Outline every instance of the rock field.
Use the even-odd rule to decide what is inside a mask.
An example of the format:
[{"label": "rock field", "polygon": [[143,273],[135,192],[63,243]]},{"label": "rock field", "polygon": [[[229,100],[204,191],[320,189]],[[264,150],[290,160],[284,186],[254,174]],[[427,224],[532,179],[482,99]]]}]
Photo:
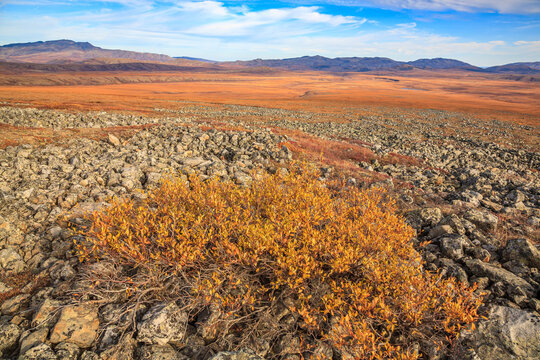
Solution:
[{"label": "rock field", "polygon": [[[296,155],[283,143],[295,141],[294,136],[277,135],[276,129],[300,130],[305,133],[346,144],[355,141],[373,152],[377,158],[354,163],[359,170],[387,178],[380,184],[391,189],[410,225],[418,231],[415,243],[430,242],[419,249],[426,262],[424,267],[478,286],[486,295],[482,310],[485,317],[474,330],[463,332],[457,344],[463,359],[540,359],[540,155],[534,146],[524,146],[520,136],[526,133],[538,139],[539,128],[494,121],[479,121],[457,114],[431,110],[419,111],[412,117],[395,114],[360,117],[230,105],[222,109],[200,106],[175,110],[159,109],[154,117],[105,113],[68,113],[59,111],[0,107],[0,122],[20,127],[63,129],[93,127],[106,129],[110,127],[155,124],[126,137],[110,132],[107,137],[97,140],[76,138],[43,145],[21,144],[0,149],[0,343],[0,359],[210,359],[247,360],[264,359],[268,351],[245,349],[233,352],[214,348],[205,333],[213,317],[190,323],[186,314],[175,310],[175,303],[156,304],[138,314],[136,337],[119,343],[118,324],[124,321],[114,304],[73,303],[70,299],[71,287],[78,274],[78,259],[73,252],[72,233],[66,227],[66,217],[76,223],[83,213],[97,209],[113,196],[144,197],[140,189],[148,189],[158,184],[161,177],[176,171],[194,171],[205,177],[216,176],[243,184],[250,182],[252,172],[258,169],[276,171]],[[421,352],[428,359],[453,358],[427,345],[422,345]],[[382,161],[390,153],[417,159],[417,164]],[[212,129],[212,120],[218,121],[245,131]],[[321,179],[340,170],[322,166]],[[349,184],[368,185],[350,178]],[[300,359],[296,354],[290,353],[286,359]]]}]

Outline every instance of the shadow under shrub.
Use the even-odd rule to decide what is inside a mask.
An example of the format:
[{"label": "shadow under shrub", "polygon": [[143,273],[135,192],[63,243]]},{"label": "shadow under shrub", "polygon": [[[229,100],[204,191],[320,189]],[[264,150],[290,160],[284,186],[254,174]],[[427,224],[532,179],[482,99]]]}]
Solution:
[{"label": "shadow under shrub", "polygon": [[247,188],[216,180],[203,181],[193,174],[188,181],[172,177],[166,180],[143,201],[114,200],[110,206],[92,215],[90,227],[85,230],[85,241],[78,244],[81,259],[90,262],[98,260],[115,268],[115,273],[94,271],[88,281],[88,292],[108,301],[115,300],[133,304],[174,299],[193,315],[212,309],[216,342],[231,349],[244,346],[256,348],[262,343],[271,349],[267,356],[277,358],[287,353],[296,353],[305,357],[328,354],[328,349],[345,358],[369,359],[373,358],[414,359],[419,356],[412,346],[414,342],[430,342],[448,346],[463,326],[476,320],[480,299],[474,296],[472,288],[423,270],[421,256],[414,250],[411,240],[414,232],[395,211],[394,204],[381,189],[362,191],[356,188],[333,188],[318,181],[316,172],[307,166],[295,166],[287,175],[259,174]]}]

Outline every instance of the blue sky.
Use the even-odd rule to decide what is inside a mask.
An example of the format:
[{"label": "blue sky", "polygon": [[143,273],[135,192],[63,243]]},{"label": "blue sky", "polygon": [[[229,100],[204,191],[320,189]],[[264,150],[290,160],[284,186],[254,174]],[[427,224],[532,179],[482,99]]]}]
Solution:
[{"label": "blue sky", "polygon": [[173,56],[189,56],[220,60],[264,58],[282,58],[316,54],[330,57],[349,56],[381,56],[405,61],[421,58],[444,57],[459,59],[482,67],[520,61],[540,61],[540,0],[334,0],[318,1],[296,0],[272,1],[212,1],[178,0],[170,1],[132,0],[82,1],[59,0],[14,1],[0,1],[0,44],[61,39],[88,41],[98,47],[162,53]]}]

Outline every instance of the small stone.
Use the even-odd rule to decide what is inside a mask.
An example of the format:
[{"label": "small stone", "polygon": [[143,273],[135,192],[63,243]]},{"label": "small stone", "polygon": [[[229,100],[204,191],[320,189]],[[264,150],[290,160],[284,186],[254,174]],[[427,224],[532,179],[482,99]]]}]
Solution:
[{"label": "small stone", "polygon": [[206,161],[201,157],[191,157],[183,160],[183,165],[186,166],[191,167],[195,167],[201,164]]},{"label": "small stone", "polygon": [[50,229],[49,232],[52,237],[52,238],[56,238],[60,237],[60,236],[62,232],[62,228],[59,226],[55,226]]},{"label": "small stone", "polygon": [[481,202],[483,206],[495,212],[500,212],[503,210],[503,206],[499,204],[495,203],[491,201],[486,200],[482,200]]},{"label": "small stone", "polygon": [[451,214],[443,219],[439,224],[440,225],[447,225],[451,226],[454,231],[452,231],[460,235],[465,235],[466,231],[465,227],[462,221],[457,215],[453,214]]},{"label": "small stone", "polygon": [[100,360],[99,354],[98,356],[95,352],[89,351],[88,350],[83,352],[80,358],[80,360]]},{"label": "small stone", "polygon": [[454,232],[453,228],[449,225],[440,225],[430,230],[428,234],[428,238],[432,239],[445,235],[454,233]]},{"label": "small stone", "polygon": [[40,327],[33,331],[26,331],[22,334],[20,342],[20,353],[23,354],[27,352],[30,349],[42,343],[44,343],[48,335],[49,331],[48,327]]},{"label": "small stone", "polygon": [[108,134],[108,140],[111,145],[116,146],[120,146],[121,144],[119,138],[112,134]]},{"label": "small stone", "polygon": [[464,237],[460,236],[461,237],[445,237],[440,240],[440,244],[441,250],[444,255],[454,260],[460,260],[464,255],[463,249],[466,241]]},{"label": "small stone", "polygon": [[442,218],[442,213],[440,209],[438,208],[425,208],[421,210],[420,209],[419,215],[423,226],[426,225],[430,225],[432,226],[440,222]]}]

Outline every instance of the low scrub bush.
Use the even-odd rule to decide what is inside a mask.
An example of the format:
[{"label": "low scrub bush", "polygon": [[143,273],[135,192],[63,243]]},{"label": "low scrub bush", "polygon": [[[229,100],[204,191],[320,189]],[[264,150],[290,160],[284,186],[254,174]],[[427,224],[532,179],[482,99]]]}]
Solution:
[{"label": "low scrub bush", "polygon": [[474,321],[480,300],[473,295],[474,289],[423,270],[421,256],[414,250],[411,240],[414,232],[395,211],[395,205],[380,188],[364,191],[355,188],[335,188],[318,181],[316,171],[306,166],[295,166],[286,174],[259,174],[247,188],[213,179],[203,181],[193,174],[187,181],[173,177],[167,179],[145,199],[140,201],[116,200],[108,207],[92,215],[90,227],[84,231],[85,240],[78,243],[81,260],[114,264],[116,271],[108,276],[96,271],[91,279],[92,293],[102,298],[115,294],[119,300],[135,303],[174,299],[193,315],[212,309],[217,341],[231,348],[266,343],[271,349],[268,358],[278,358],[286,353],[296,353],[304,357],[324,358],[325,347],[345,358],[362,359],[414,359],[418,357],[412,346],[414,342],[431,341],[446,346],[456,337],[461,327]]}]

